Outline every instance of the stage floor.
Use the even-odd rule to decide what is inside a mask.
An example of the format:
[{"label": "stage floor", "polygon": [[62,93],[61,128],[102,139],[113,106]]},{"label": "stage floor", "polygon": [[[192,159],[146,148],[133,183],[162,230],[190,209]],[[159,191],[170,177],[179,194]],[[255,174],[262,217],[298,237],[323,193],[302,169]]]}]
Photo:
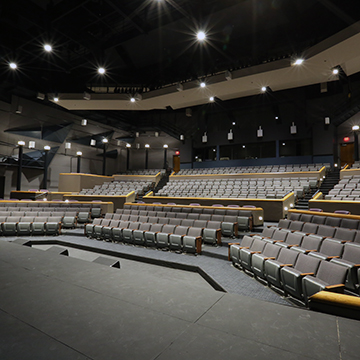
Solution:
[{"label": "stage floor", "polygon": [[83,260],[7,242],[0,240],[0,358],[13,360],[86,359],[110,360],[115,359],[252,359],[308,359],[358,359],[360,351],[360,322],[310,311],[291,306],[260,300],[245,296],[217,291],[206,283],[198,274],[176,269],[170,269],[148,264],[123,264],[121,270]]}]

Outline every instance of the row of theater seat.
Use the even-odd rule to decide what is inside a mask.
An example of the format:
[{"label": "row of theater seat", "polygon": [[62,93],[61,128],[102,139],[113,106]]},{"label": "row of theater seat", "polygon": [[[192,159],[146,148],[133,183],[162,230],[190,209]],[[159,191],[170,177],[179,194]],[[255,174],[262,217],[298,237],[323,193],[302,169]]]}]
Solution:
[{"label": "row of theater seat", "polygon": [[[285,294],[307,302],[310,295],[322,290],[330,290],[343,291],[344,287],[353,292],[359,293],[359,279],[358,264],[360,260],[360,248],[359,244],[347,243],[343,244],[330,239],[286,231],[279,229],[270,229],[264,229],[264,234],[244,237],[241,245],[231,244],[229,251],[229,255],[234,265],[251,272],[257,277],[267,280],[268,284],[284,290]],[[284,240],[276,240],[280,237]],[[328,255],[334,253],[338,255]]]},{"label": "row of theater seat", "polygon": [[317,163],[315,164],[295,164],[279,165],[257,166],[249,166],[227,167],[204,168],[192,169],[181,169],[176,175],[186,175],[209,174],[226,174],[249,173],[257,173],[280,172],[287,172],[310,171],[319,171],[324,165],[328,169],[330,169],[330,163]]},{"label": "row of theater seat", "polygon": [[122,175],[157,175],[158,173],[165,174],[165,169],[143,169],[139,170],[129,170],[119,174]]},{"label": "row of theater seat", "polygon": [[[179,225],[175,225],[159,223],[150,223],[132,222],[125,220],[119,220],[95,219],[93,223],[85,225],[85,233],[88,237],[115,242],[122,242],[136,245],[166,249],[182,252],[195,253],[201,253],[201,242],[203,233],[212,240],[217,239],[220,232],[219,225],[214,222],[215,228],[201,228]],[[212,226],[211,222],[206,225]],[[129,215],[121,215],[126,217]]]},{"label": "row of theater seat", "polygon": [[62,210],[69,210],[74,208],[79,209],[85,208],[89,209],[94,208],[100,208],[101,206],[98,201],[94,201],[91,203],[80,203],[77,201],[69,201],[71,202],[64,201],[60,201],[55,200],[51,202],[43,201],[13,200],[11,201],[0,201],[0,210],[9,209],[19,208],[28,210],[30,210],[26,208],[41,208],[39,209],[48,208],[62,208]]},{"label": "row of theater seat", "polygon": [[289,220],[294,221],[298,221],[312,223],[320,225],[326,225],[334,227],[342,227],[350,229],[360,229],[360,220],[344,217],[331,216],[323,215],[314,215],[305,213],[295,212],[290,212],[289,218],[288,220],[284,219],[280,220],[283,225],[280,227],[284,227],[286,222]]},{"label": "row of theater seat", "polygon": [[31,217],[27,216],[23,217],[13,216],[6,217],[0,217],[0,235],[7,236],[14,236],[31,235],[35,236],[48,235],[59,235],[61,231],[62,223],[65,227],[69,227],[73,226],[74,217],[63,218],[56,216],[46,217],[48,216],[41,216]]},{"label": "row of theater seat", "polygon": [[82,211],[78,212],[74,211],[13,211],[12,212],[0,211],[0,235],[8,236],[25,235],[58,235],[64,227],[68,229],[74,228],[79,224],[85,224],[91,221],[91,212],[87,211]]},{"label": "row of theater seat", "polygon": [[[153,222],[159,222],[154,220],[157,218],[167,219],[162,222],[174,225],[180,225],[181,220],[185,218],[189,222],[198,220],[211,221],[215,221],[226,224],[229,223],[233,224],[231,228],[231,235],[229,229],[223,233],[223,236],[237,236],[238,229],[244,231],[249,230],[250,224],[251,212],[239,215],[236,211],[231,215],[222,215],[215,213],[206,214],[175,212],[149,211],[118,209],[117,211],[117,215],[130,215],[134,219],[138,216],[143,220],[130,220],[130,221]],[[111,217],[111,214],[105,216]],[[178,210],[175,207],[174,210]]]}]

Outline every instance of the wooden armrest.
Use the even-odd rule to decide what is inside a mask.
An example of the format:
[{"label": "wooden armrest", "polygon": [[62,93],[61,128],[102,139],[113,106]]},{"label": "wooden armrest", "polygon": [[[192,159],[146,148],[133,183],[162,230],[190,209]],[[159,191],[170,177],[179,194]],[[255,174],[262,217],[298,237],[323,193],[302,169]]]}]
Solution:
[{"label": "wooden armrest", "polygon": [[260,251],[252,251],[251,254],[259,254],[262,252]]},{"label": "wooden armrest", "polygon": [[264,260],[274,260],[277,258],[273,257],[268,257],[264,258]]},{"label": "wooden armrest", "polygon": [[293,244],[295,245],[287,245],[288,248],[296,247],[300,246],[297,244]]},{"label": "wooden armrest", "polygon": [[314,249],[312,250],[305,250],[305,252],[306,254],[310,252],[316,252],[318,251]]},{"label": "wooden armrest", "polygon": [[301,276],[305,276],[310,275],[314,276],[315,274],[311,272],[309,273],[301,273]]},{"label": "wooden armrest", "polygon": [[340,256],[328,256],[327,258],[329,259],[340,258]]},{"label": "wooden armrest", "polygon": [[293,267],[293,264],[281,264],[280,267],[285,267],[285,266],[289,267]]},{"label": "wooden armrest", "polygon": [[335,285],[330,285],[325,287],[325,290],[333,292],[342,293],[344,292],[345,285],[343,284],[337,284]]},{"label": "wooden armrest", "polygon": [[229,247],[232,245],[240,245],[240,243],[238,242],[234,243],[228,243]]}]

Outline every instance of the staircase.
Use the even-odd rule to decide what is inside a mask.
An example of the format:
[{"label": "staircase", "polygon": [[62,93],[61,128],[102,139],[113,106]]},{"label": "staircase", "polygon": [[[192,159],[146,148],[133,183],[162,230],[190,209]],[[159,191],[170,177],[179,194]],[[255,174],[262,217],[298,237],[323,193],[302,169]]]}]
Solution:
[{"label": "staircase", "polygon": [[299,198],[295,206],[295,209],[302,210],[308,210],[309,206],[309,201],[318,190],[317,188],[310,188],[310,191],[305,194],[302,198]]},{"label": "staircase", "polygon": [[319,189],[324,195],[327,195],[332,188],[333,190],[334,185],[338,184],[340,177],[340,169],[336,168],[332,169],[334,170],[329,171],[326,177],[322,183]]},{"label": "staircase", "polygon": [[153,191],[154,195],[156,193],[162,188],[166,185],[169,180],[169,175],[171,174],[166,173],[165,174],[160,180],[156,187],[155,187]]}]

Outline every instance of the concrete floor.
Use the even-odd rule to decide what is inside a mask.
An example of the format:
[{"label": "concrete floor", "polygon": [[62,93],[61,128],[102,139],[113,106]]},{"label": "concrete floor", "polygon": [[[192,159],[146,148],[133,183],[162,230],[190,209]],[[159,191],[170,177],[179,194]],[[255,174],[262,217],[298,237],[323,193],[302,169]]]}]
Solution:
[{"label": "concrete floor", "polygon": [[0,242],[0,359],[107,359],[253,359],[325,359],[358,359],[360,352],[360,322],[240,295],[216,291],[195,274],[147,264],[132,264],[120,259],[124,267],[117,269],[82,260],[3,241]]}]

